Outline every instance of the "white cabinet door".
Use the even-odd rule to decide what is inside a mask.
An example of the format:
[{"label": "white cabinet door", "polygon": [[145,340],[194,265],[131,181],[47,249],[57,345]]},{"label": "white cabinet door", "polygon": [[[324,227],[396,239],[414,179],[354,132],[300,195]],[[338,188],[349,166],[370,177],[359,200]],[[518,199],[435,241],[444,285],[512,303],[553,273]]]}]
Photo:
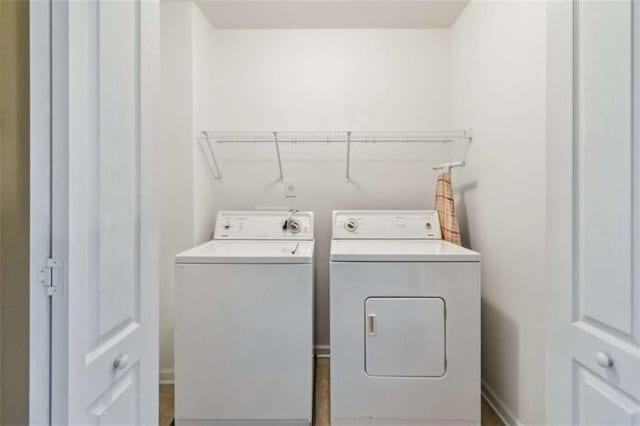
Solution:
[{"label": "white cabinet door", "polygon": [[551,302],[547,395],[548,423],[583,425],[640,425],[640,150],[639,87],[640,3],[630,0],[608,1],[576,1],[572,4],[559,2],[550,6],[549,57],[548,228],[549,297]]},{"label": "white cabinet door", "polygon": [[108,1],[87,0],[83,1],[54,1],[52,11],[53,133],[52,152],[53,255],[61,265],[54,273],[64,288],[52,298],[54,314],[53,320],[52,415],[54,424],[111,425],[157,424],[158,355],[156,253],[152,180],[153,111],[157,50],[158,15],[156,2],[144,0]]},{"label": "white cabinet door", "polygon": [[375,298],[367,299],[365,305],[366,364],[365,368],[368,375],[375,376],[439,377],[445,373],[445,304],[442,298]]}]

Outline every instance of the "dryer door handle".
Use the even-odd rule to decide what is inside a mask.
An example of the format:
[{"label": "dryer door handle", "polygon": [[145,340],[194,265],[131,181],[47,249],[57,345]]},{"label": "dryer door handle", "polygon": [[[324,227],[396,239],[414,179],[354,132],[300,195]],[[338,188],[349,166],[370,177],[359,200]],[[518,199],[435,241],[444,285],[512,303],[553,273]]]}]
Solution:
[{"label": "dryer door handle", "polygon": [[377,332],[377,318],[376,314],[368,314],[367,317],[367,334],[370,336],[375,336]]}]

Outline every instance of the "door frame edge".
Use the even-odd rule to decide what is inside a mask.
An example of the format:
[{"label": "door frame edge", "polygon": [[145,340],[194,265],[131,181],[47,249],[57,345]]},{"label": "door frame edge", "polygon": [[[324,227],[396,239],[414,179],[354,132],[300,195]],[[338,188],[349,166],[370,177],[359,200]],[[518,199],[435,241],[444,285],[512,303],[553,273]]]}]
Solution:
[{"label": "door frame edge", "polygon": [[51,325],[51,301],[42,282],[42,268],[46,268],[46,261],[51,255],[51,185],[51,27],[51,0],[30,0],[29,9],[29,75],[30,79],[29,120],[30,131],[29,142],[29,180],[29,230],[29,267],[30,271],[29,290],[29,405],[28,412],[30,424],[51,424],[51,353],[50,349]]},{"label": "door frame edge", "polygon": [[547,2],[547,53],[546,76],[547,81],[546,108],[546,170],[545,174],[546,184],[545,212],[546,230],[546,286],[549,303],[546,318],[545,381],[544,390],[545,424],[570,424],[572,415],[571,404],[567,404],[564,383],[572,373],[571,361],[562,355],[566,348],[565,334],[572,317],[571,305],[573,277],[573,218],[574,200],[573,195],[574,175],[574,54],[575,20],[574,13],[575,1]]}]

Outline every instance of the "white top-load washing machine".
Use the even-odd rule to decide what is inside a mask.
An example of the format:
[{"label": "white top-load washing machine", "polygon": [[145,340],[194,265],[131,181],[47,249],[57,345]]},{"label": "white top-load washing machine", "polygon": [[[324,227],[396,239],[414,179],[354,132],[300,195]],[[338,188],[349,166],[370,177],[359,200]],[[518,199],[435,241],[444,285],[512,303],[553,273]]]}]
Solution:
[{"label": "white top-load washing machine", "polygon": [[251,212],[223,211],[218,214],[213,240],[177,255],[175,289],[175,412],[177,425],[259,426],[310,425],[312,420],[313,364],[313,321],[314,243],[313,213],[307,212]]},{"label": "white top-load washing machine", "polygon": [[480,337],[480,254],[442,240],[438,214],[434,211],[336,211],[333,215],[333,233],[330,268],[331,368],[331,417],[333,426],[350,425],[479,425],[481,412]]}]

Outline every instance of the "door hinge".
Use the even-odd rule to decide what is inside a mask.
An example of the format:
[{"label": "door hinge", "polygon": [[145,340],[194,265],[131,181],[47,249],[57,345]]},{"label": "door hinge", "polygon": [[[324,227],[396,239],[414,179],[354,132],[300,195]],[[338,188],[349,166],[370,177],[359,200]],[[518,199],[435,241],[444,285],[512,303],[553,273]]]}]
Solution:
[{"label": "door hinge", "polygon": [[48,258],[45,265],[41,270],[41,283],[44,287],[48,296],[56,296],[62,294],[61,276],[62,264],[62,260],[55,258]]}]

